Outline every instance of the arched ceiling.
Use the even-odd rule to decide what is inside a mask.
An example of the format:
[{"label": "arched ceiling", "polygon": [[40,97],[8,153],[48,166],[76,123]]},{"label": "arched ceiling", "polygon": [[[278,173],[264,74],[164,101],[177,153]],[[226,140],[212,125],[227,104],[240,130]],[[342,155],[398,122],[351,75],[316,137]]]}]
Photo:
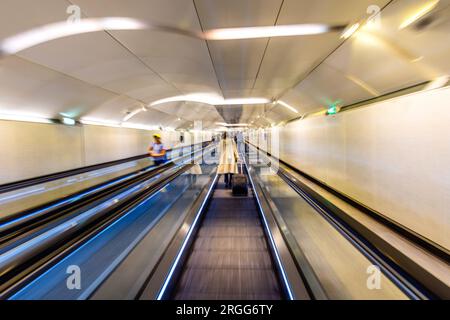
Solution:
[{"label": "arched ceiling", "polygon": [[[402,21],[428,0],[213,0],[1,0],[0,5],[0,40],[25,31],[51,23],[64,21],[68,18],[67,7],[74,4],[81,8],[82,18],[127,17],[168,25],[197,32],[217,28],[320,23],[332,25],[348,25],[368,16],[367,9],[370,5],[381,8],[381,23],[377,28],[360,32],[348,39],[342,39],[340,31],[317,35],[220,41],[207,41],[169,32],[150,30],[104,31],[81,34],[50,41],[8,56],[0,57],[0,112],[13,112],[55,118],[62,114],[75,118],[117,122],[121,122],[127,113],[146,106],[147,111],[138,113],[130,121],[139,124],[176,128],[188,128],[195,120],[202,120],[204,127],[214,127],[216,122],[249,123],[268,125],[325,108],[328,103],[339,100],[346,105],[429,80],[450,73],[450,25],[449,0],[442,0],[437,3],[435,20],[419,31],[415,26],[403,29],[398,28]],[[199,92],[220,95],[226,99],[252,97],[283,100],[295,109],[297,113],[279,104],[216,106],[193,102],[174,102],[152,106],[148,105],[158,99]]]}]

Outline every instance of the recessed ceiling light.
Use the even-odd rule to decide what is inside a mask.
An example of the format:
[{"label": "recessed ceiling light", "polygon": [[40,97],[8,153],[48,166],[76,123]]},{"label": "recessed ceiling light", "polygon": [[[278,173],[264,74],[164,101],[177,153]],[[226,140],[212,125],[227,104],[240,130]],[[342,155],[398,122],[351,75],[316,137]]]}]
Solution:
[{"label": "recessed ceiling light", "polygon": [[133,129],[146,130],[152,131],[157,130],[159,130],[159,127],[157,126],[155,126],[140,124],[126,122],[121,124],[121,127]]},{"label": "recessed ceiling light", "polygon": [[416,21],[432,10],[439,2],[439,0],[432,0],[434,1],[430,1],[424,5],[411,15],[408,17],[400,24],[399,29],[403,29],[414,23]]},{"label": "recessed ceiling light", "polygon": [[119,17],[105,17],[107,18],[86,19],[82,19],[76,22],[67,22],[67,21],[48,24],[7,38],[0,42],[0,54],[13,54],[42,43],[57,39],[74,35],[99,31],[106,30],[136,30],[148,28],[148,25],[136,19]]},{"label": "recessed ceiling light", "polygon": [[242,127],[249,126],[249,124],[245,123],[241,123],[231,124],[220,122],[216,122],[217,125],[220,125],[226,127]]},{"label": "recessed ceiling light", "polygon": [[250,39],[258,38],[279,37],[291,36],[312,35],[326,33],[337,29],[324,24],[295,24],[293,25],[263,26],[259,27],[228,28],[214,29],[208,30],[204,32],[204,38],[207,40],[227,40]]},{"label": "recessed ceiling light", "polygon": [[270,100],[265,98],[235,98],[231,99],[224,99],[221,104],[224,105],[239,105],[244,104],[242,105],[259,104],[265,104],[270,103]]},{"label": "recessed ceiling light", "polygon": [[0,113],[0,120],[21,121],[25,122],[46,123],[53,123],[53,121],[47,118],[33,115],[19,114]]},{"label": "recessed ceiling light", "polygon": [[340,38],[346,39],[350,37],[359,29],[360,25],[359,23],[355,23],[345,30],[344,31],[341,36]]},{"label": "recessed ceiling light", "polygon": [[120,127],[122,126],[118,123],[114,121],[104,120],[88,118],[84,118],[80,120],[81,123],[87,125],[103,126],[112,127]]},{"label": "recessed ceiling light", "polygon": [[158,100],[151,103],[150,106],[173,102],[194,102],[212,105],[238,105],[259,104],[263,104],[270,103],[270,100],[265,98],[253,98],[255,97],[247,98],[239,98],[225,99],[219,95],[207,93],[193,93],[195,94],[190,94],[170,97]]}]

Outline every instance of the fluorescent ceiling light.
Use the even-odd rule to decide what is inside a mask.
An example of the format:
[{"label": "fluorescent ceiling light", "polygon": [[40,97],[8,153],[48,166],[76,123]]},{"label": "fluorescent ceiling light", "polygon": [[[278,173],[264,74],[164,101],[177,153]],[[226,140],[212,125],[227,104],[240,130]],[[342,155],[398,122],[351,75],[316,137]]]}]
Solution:
[{"label": "fluorescent ceiling light", "polygon": [[403,29],[407,27],[422,17],[433,9],[439,2],[439,0],[434,0],[427,3],[417,10],[417,11],[407,18],[400,24],[399,29]]},{"label": "fluorescent ceiling light", "polygon": [[254,27],[232,28],[212,29],[204,32],[204,38],[207,40],[226,40],[247,39],[291,36],[312,35],[326,33],[334,29],[329,26],[322,24],[296,24],[294,25],[286,25],[270,26]]},{"label": "fluorescent ceiling light", "polygon": [[0,120],[19,121],[27,122],[44,123],[53,123],[53,121],[47,118],[31,115],[8,114],[6,114],[0,113]]},{"label": "fluorescent ceiling light", "polygon": [[242,105],[259,104],[266,104],[271,102],[271,100],[270,99],[262,98],[235,98],[233,99],[224,99],[222,103],[222,105],[239,105],[244,104]]},{"label": "fluorescent ceiling light", "polygon": [[103,126],[112,127],[120,127],[122,126],[118,123],[113,121],[106,120],[88,119],[81,119],[80,121],[82,124],[89,125]]},{"label": "fluorescent ceiling light", "polygon": [[219,125],[227,127],[242,127],[249,126],[249,124],[245,123],[230,124],[221,122],[216,122],[217,125]]},{"label": "fluorescent ceiling light", "polygon": [[354,24],[345,30],[344,31],[342,34],[340,38],[346,39],[350,37],[357,31],[360,26],[360,24],[358,23],[356,23]]},{"label": "fluorescent ceiling light", "polygon": [[295,113],[299,113],[296,109],[283,101],[279,100],[277,101],[276,102],[276,103],[281,105],[293,112]]},{"label": "fluorescent ceiling light", "polygon": [[66,21],[49,24],[9,37],[0,42],[0,54],[14,54],[28,48],[53,40],[74,35],[99,31],[108,30],[136,30],[148,28],[148,25],[138,20],[130,18],[114,17],[106,17],[108,18],[82,19],[77,22],[70,22]]},{"label": "fluorescent ceiling light", "polygon": [[150,126],[141,124],[131,123],[124,123],[120,124],[116,122],[113,121],[103,120],[81,119],[80,121],[82,124],[91,125],[103,126],[121,128],[139,129],[142,130],[159,130],[159,127],[155,126]]},{"label": "fluorescent ceiling light", "polygon": [[151,126],[142,124],[130,123],[122,123],[121,127],[133,129],[146,130],[152,131],[159,130],[159,127],[157,126]]},{"label": "fluorescent ceiling light", "polygon": [[170,97],[158,100],[151,103],[150,106],[153,106],[166,103],[175,102],[186,102],[184,101],[203,103],[208,104],[212,104],[224,99],[220,96],[206,93],[195,93],[193,94],[183,95]]},{"label": "fluorescent ceiling light", "polygon": [[153,106],[166,103],[173,102],[194,102],[212,105],[237,105],[246,104],[244,105],[253,104],[264,104],[272,102],[265,98],[241,98],[225,99],[221,96],[215,94],[203,93],[193,93],[195,94],[190,94],[170,97],[158,100],[151,103],[150,106]]}]

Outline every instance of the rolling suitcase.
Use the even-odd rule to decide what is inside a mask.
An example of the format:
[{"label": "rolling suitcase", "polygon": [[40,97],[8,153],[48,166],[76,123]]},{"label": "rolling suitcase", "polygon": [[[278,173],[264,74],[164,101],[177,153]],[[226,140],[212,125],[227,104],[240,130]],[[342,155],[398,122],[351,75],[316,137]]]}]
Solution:
[{"label": "rolling suitcase", "polygon": [[248,187],[247,178],[245,174],[244,173],[242,164],[241,162],[240,169],[240,173],[236,174],[232,176],[232,192],[233,196],[247,196],[248,194]]}]

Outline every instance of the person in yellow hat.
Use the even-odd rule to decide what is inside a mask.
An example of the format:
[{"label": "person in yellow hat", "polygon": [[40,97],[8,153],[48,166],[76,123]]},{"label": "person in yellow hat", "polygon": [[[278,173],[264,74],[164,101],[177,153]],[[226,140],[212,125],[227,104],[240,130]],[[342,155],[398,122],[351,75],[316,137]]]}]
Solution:
[{"label": "person in yellow hat", "polygon": [[154,141],[148,150],[151,157],[153,157],[154,163],[157,166],[162,164],[166,162],[167,160],[166,150],[162,142],[161,135],[156,133],[153,135]]}]

